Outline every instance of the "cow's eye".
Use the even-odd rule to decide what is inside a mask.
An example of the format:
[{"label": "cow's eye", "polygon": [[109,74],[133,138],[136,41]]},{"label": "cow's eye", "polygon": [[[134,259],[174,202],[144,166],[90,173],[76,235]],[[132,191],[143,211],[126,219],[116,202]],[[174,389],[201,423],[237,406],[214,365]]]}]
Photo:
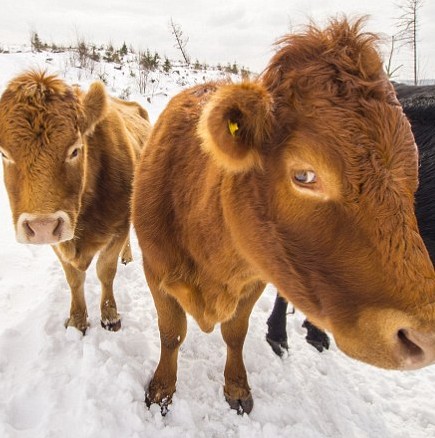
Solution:
[{"label": "cow's eye", "polygon": [[74,146],[69,149],[67,157],[67,161],[72,161],[77,158],[80,154],[82,149],[82,146]]},{"label": "cow's eye", "polygon": [[317,178],[315,172],[308,170],[303,170],[295,172],[294,177],[295,182],[299,184],[312,184],[316,182]]}]

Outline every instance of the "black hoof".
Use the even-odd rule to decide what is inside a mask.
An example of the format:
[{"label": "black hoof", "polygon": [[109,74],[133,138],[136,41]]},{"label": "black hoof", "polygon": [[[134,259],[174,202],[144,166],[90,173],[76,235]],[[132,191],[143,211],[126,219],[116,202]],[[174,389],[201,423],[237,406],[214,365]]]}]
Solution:
[{"label": "black hoof", "polygon": [[325,349],[328,351],[330,344],[329,336],[323,331],[319,329],[307,320],[305,320],[302,326],[307,329],[306,341],[320,352],[321,352]]},{"label": "black hoof", "polygon": [[169,410],[169,405],[171,404],[172,400],[171,398],[167,397],[163,398],[160,402],[156,402],[152,400],[149,394],[150,393],[146,393],[145,400],[146,405],[148,409],[152,406],[151,405],[155,403],[159,405],[161,410],[161,415],[165,417]]},{"label": "black hoof", "polygon": [[267,335],[266,334],[266,339],[267,341],[271,347],[274,353],[280,357],[283,357],[284,353],[288,352],[289,347],[287,341],[288,340],[278,341],[274,340]]},{"label": "black hoof", "polygon": [[116,331],[120,330],[121,326],[121,319],[116,320],[118,321],[112,322],[105,322],[101,320],[101,326],[105,329],[109,331]]},{"label": "black hoof", "polygon": [[252,395],[250,394],[248,398],[244,400],[236,399],[231,399],[226,396],[226,400],[232,409],[236,410],[238,415],[248,414],[252,411],[254,402],[253,401]]}]

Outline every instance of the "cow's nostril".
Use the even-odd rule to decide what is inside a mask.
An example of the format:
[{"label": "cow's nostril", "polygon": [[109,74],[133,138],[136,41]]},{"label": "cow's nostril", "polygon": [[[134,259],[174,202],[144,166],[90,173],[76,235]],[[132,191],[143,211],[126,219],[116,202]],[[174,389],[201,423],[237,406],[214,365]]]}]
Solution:
[{"label": "cow's nostril", "polygon": [[28,237],[33,237],[35,236],[35,232],[34,231],[31,227],[28,220],[25,220],[23,223],[23,227],[25,232]]},{"label": "cow's nostril", "polygon": [[423,349],[409,338],[408,330],[404,329],[400,329],[397,334],[401,344],[404,348],[409,358],[417,360],[424,358],[424,353]]},{"label": "cow's nostril", "polygon": [[53,231],[53,235],[59,238],[61,237],[64,221],[64,219],[62,218],[58,218],[57,220],[57,224],[54,229]]}]

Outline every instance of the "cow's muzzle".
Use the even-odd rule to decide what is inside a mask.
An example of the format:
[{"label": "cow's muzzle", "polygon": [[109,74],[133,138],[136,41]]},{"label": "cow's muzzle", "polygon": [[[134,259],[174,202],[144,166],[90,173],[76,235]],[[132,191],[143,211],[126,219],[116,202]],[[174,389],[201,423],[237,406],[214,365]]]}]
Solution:
[{"label": "cow's muzzle", "polygon": [[16,227],[16,238],[19,243],[32,244],[56,244],[73,238],[74,232],[70,219],[67,213],[63,211],[58,211],[51,214],[45,214],[23,213],[19,216]]}]

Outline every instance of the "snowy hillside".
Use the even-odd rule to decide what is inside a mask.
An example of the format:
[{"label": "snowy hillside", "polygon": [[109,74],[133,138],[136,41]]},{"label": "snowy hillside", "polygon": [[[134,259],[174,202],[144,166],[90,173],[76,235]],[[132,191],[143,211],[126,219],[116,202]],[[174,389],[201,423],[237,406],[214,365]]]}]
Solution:
[{"label": "snowy hillside", "polygon": [[[238,75],[226,71],[227,68],[222,67],[205,70],[202,65],[187,67],[178,61],[170,61],[170,69],[166,73],[163,67],[163,63],[161,59],[158,67],[140,65],[140,56],[145,58],[146,54],[129,53],[122,57],[120,62],[107,62],[103,61],[105,50],[98,52],[99,61],[81,57],[76,51],[69,51],[57,53],[48,51],[34,53],[27,47],[15,47],[8,49],[12,53],[1,53],[2,48],[0,46],[0,93],[4,89],[10,79],[17,74],[27,68],[46,69],[50,72],[57,74],[70,83],[79,84],[85,88],[94,80],[99,80],[105,83],[110,94],[123,99],[137,101],[148,109],[153,122],[168,101],[180,89],[210,80],[239,79]],[[152,64],[154,53],[149,53],[145,60]]]},{"label": "snowy hillside", "polygon": [[[226,349],[218,328],[209,335],[202,333],[194,321],[189,319],[187,338],[180,351],[177,389],[168,415],[163,418],[157,405],[147,409],[144,403],[144,388],[151,378],[159,357],[159,337],[154,305],[143,275],[140,252],[134,235],[132,241],[134,261],[126,266],[120,265],[115,284],[115,292],[122,319],[122,329],[115,333],[102,330],[99,321],[99,284],[93,263],[87,272],[86,293],[91,325],[85,337],[74,329],[65,330],[63,324],[69,312],[69,292],[63,272],[50,247],[27,246],[16,243],[5,188],[0,183],[0,438],[63,438],[224,437],[257,438],[261,437],[324,438],[435,438],[434,367],[408,373],[383,371],[347,358],[332,344],[330,350],[321,354],[304,341],[303,314],[288,317],[289,355],[282,360],[274,355],[265,340],[266,322],[275,298],[275,289],[270,285],[254,308],[244,349],[246,366],[254,400],[254,409],[249,416],[239,416],[226,404],[223,393],[225,355]],[[149,78],[149,86],[144,95],[139,93],[134,63],[119,68],[118,64],[97,63],[92,73],[75,67],[68,53],[28,53],[0,54],[0,93],[14,75],[29,67],[43,67],[85,87],[94,79],[104,79],[111,94],[138,101],[148,109],[153,123],[169,98],[182,88],[205,80],[226,77],[223,71],[198,71],[175,65],[170,72],[156,71]]]}]

